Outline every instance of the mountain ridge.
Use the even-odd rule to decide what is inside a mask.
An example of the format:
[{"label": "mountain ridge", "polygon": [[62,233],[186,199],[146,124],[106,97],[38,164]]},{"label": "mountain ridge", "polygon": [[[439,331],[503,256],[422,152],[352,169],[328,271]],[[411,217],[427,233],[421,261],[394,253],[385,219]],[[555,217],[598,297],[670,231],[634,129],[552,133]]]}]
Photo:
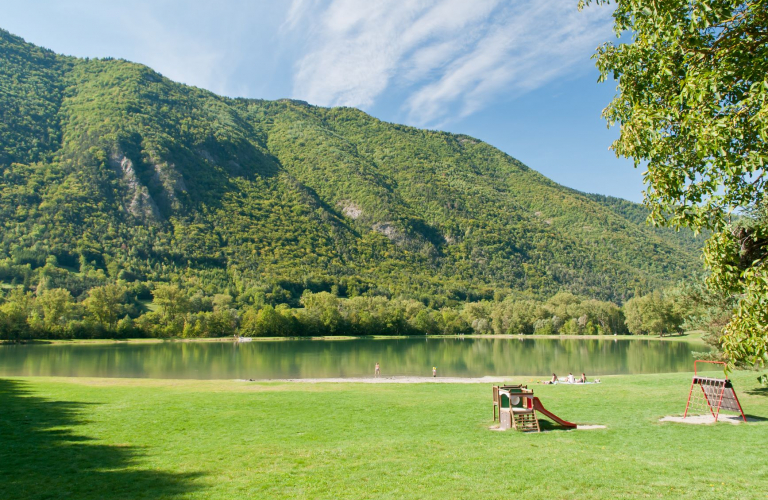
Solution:
[{"label": "mountain ridge", "polygon": [[647,227],[637,221],[637,204],[626,217],[609,202],[559,185],[499,150],[472,137],[384,122],[353,108],[325,108],[290,99],[273,101],[222,97],[208,91],[172,82],[148,67],[118,59],[82,59],[57,55],[0,30],[0,163],[4,235],[0,244],[0,280],[30,285],[61,286],[80,296],[93,284],[115,280],[151,282],[177,281],[205,291],[246,297],[257,289],[273,295],[272,302],[297,302],[303,290],[335,290],[344,297],[362,294],[403,295],[440,302],[493,297],[496,292],[527,292],[546,295],[565,290],[586,296],[622,301],[640,290],[655,289],[692,273],[700,240]]}]

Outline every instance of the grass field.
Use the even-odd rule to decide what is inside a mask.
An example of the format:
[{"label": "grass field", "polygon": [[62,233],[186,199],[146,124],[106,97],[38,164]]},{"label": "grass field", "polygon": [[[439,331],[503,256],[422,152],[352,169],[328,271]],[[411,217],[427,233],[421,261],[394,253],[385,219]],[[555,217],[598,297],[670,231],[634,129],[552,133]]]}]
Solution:
[{"label": "grass field", "polygon": [[226,499],[253,498],[619,499],[623,498],[768,499],[768,390],[758,387],[755,372],[739,372],[731,376],[746,412],[756,420],[748,424],[697,426],[657,422],[660,416],[683,413],[691,374],[676,374],[604,377],[602,384],[585,386],[535,386],[537,395],[552,412],[577,423],[607,425],[604,430],[564,431],[542,422],[548,433],[491,432],[491,386],[476,384],[308,384],[124,379],[0,378],[0,499],[171,499],[175,498]]}]

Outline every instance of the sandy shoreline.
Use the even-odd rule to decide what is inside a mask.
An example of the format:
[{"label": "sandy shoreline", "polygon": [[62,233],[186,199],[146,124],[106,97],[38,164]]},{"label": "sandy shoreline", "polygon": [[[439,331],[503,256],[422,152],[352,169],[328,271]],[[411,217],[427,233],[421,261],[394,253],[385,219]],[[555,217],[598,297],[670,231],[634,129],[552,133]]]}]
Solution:
[{"label": "sandy shoreline", "polygon": [[[237,381],[244,382],[281,382],[304,383],[358,383],[381,384],[406,384],[429,383],[468,384],[484,384],[509,382],[516,378],[525,378],[530,379],[530,377],[514,377],[486,376],[477,378],[463,377],[427,377],[405,376],[396,376],[392,377],[383,377],[375,378],[371,377],[331,378],[269,379],[237,379]],[[536,379],[533,383],[539,382]]]},{"label": "sandy shoreline", "polygon": [[[343,341],[366,340],[394,340],[407,339],[430,340],[434,341],[448,339],[497,339],[520,340],[550,339],[557,340],[631,340],[684,341],[692,343],[705,343],[701,338],[701,333],[678,336],[664,337],[645,335],[547,335],[485,334],[481,335],[471,334],[464,335],[396,336],[331,336],[309,337],[253,337],[250,342],[305,341]],[[130,344],[188,343],[235,342],[234,337],[196,338],[175,338],[143,338],[121,339],[32,339],[23,341],[19,344],[58,345]],[[0,345],[16,345],[13,343],[0,341]]]}]

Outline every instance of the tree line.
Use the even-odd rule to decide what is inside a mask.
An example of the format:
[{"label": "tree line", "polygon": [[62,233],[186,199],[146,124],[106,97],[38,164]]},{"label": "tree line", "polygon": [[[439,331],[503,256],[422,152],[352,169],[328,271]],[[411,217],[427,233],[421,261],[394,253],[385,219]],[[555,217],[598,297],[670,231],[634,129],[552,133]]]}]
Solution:
[{"label": "tree line", "polygon": [[701,286],[687,285],[634,297],[621,306],[612,302],[580,297],[569,292],[561,292],[545,300],[521,293],[497,294],[494,298],[441,306],[411,297],[390,297],[379,295],[340,297],[338,290],[314,292],[305,290],[296,306],[286,302],[286,298],[265,289],[237,296],[227,293],[206,294],[201,288],[194,289],[177,283],[135,283],[115,282],[92,288],[78,300],[67,289],[40,287],[34,292],[19,286],[7,290],[0,299],[0,339],[10,341],[36,339],[139,338],[191,338],[235,336],[264,337],[403,335],[502,335],[507,334],[536,335],[602,335],[625,334],[648,335],[679,332],[684,328],[706,328],[727,321],[729,305],[718,302]]}]

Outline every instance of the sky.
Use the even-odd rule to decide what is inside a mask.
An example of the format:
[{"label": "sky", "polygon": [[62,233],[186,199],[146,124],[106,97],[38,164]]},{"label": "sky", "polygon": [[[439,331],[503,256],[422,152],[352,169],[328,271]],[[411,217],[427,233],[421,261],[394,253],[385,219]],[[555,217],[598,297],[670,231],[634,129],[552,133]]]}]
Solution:
[{"label": "sky", "polygon": [[609,129],[600,115],[615,93],[615,82],[597,83],[598,74],[591,57],[598,45],[614,39],[610,7],[591,7],[579,13],[576,0],[281,0],[139,0],[116,2],[97,0],[0,0],[0,28],[59,53],[81,57],[115,57],[145,64],[173,80],[208,89],[221,95],[267,99],[292,98],[323,106],[355,106],[384,121],[471,135],[489,143],[557,182],[582,191],[615,196],[638,202],[642,200],[642,174],[629,160],[616,158],[609,146],[618,135],[617,127]]}]

